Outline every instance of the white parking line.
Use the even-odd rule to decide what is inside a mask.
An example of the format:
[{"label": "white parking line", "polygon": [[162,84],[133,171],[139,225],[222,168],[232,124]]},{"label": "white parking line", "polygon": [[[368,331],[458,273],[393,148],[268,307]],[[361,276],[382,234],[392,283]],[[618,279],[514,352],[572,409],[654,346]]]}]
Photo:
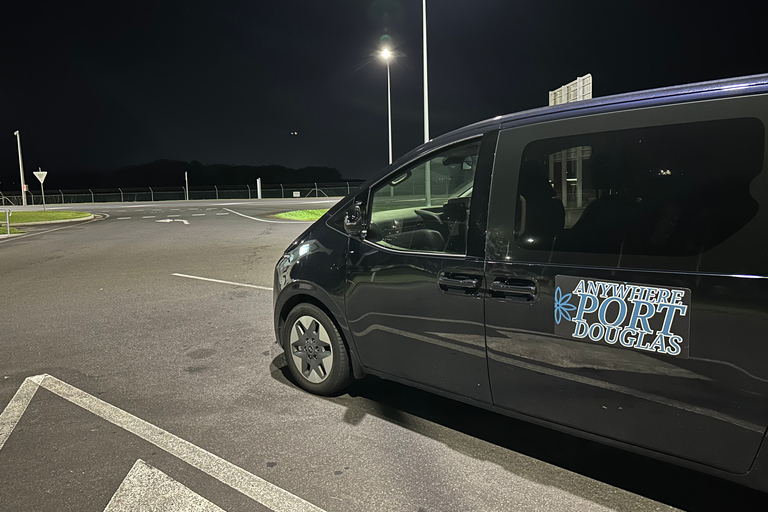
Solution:
[{"label": "white parking line", "polygon": [[119,217],[115,220],[129,220],[132,218],[130,217]]},{"label": "white parking line", "polygon": [[232,285],[237,286],[248,287],[272,292],[273,288],[250,284],[241,283],[222,280],[215,279],[196,276],[187,275],[178,273],[173,273],[172,276],[183,277],[191,279],[213,282]]},{"label": "white parking line", "polygon": [[24,413],[36,392],[41,387],[152,444],[203,472],[257,502],[276,512],[297,512],[301,511],[324,512],[322,509],[291,493],[197,446],[135,416],[47,374],[43,374],[26,379],[0,416],[0,450]]},{"label": "white parking line", "polygon": [[279,223],[292,224],[304,222],[311,223],[310,221],[282,221],[268,220],[255,217],[249,216],[227,208],[223,208],[232,213],[242,217],[257,221],[269,223]]},{"label": "white parking line", "polygon": [[141,218],[145,219],[156,218],[156,216],[152,215],[150,216],[144,216]]},{"label": "white parking line", "polygon": [[220,213],[216,213],[217,216],[222,215],[229,215],[229,213],[224,213],[218,212]]}]

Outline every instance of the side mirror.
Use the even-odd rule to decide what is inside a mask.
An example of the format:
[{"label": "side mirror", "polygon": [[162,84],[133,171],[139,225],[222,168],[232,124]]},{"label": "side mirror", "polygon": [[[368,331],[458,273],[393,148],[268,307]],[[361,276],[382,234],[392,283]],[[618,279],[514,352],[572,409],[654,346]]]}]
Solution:
[{"label": "side mirror", "polygon": [[358,237],[362,239],[366,238],[367,232],[363,212],[361,208],[362,203],[358,201],[345,213],[344,226],[345,232],[351,236]]}]

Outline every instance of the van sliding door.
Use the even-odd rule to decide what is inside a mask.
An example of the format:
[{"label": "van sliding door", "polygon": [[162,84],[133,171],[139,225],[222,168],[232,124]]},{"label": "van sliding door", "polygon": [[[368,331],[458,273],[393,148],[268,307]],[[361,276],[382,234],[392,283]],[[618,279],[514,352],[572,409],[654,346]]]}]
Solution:
[{"label": "van sliding door", "polygon": [[494,170],[488,223],[486,324],[491,385],[495,404],[527,415],[737,473],[748,472],[768,425],[768,313],[767,229],[768,173],[765,169],[765,125],[754,113],[768,112],[768,99],[761,96],[649,108],[543,123],[501,131]]}]

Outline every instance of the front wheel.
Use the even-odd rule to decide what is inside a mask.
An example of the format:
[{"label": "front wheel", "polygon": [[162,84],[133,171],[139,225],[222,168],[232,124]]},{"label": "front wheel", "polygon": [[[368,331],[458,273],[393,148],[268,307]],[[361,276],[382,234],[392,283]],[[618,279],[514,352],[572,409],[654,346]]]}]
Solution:
[{"label": "front wheel", "polygon": [[349,356],[343,340],[336,326],[322,310],[311,304],[299,304],[289,314],[281,332],[281,343],[284,350],[290,371],[297,384],[304,389],[315,394],[326,395],[334,394],[348,385],[352,378]]}]

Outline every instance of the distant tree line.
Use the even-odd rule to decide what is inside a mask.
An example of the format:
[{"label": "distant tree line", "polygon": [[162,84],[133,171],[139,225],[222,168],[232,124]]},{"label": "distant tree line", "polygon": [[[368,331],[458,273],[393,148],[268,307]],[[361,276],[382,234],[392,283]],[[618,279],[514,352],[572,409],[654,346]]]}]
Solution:
[{"label": "distant tree line", "polygon": [[221,186],[240,185],[255,185],[257,178],[262,178],[262,184],[330,183],[342,181],[341,173],[336,168],[313,166],[294,169],[279,165],[256,166],[215,164],[206,165],[196,161],[189,162],[161,159],[149,163],[131,166],[111,171],[87,171],[62,173],[57,181],[67,188],[112,188],[167,187],[184,185],[184,173],[187,172],[190,187],[213,185]]}]

